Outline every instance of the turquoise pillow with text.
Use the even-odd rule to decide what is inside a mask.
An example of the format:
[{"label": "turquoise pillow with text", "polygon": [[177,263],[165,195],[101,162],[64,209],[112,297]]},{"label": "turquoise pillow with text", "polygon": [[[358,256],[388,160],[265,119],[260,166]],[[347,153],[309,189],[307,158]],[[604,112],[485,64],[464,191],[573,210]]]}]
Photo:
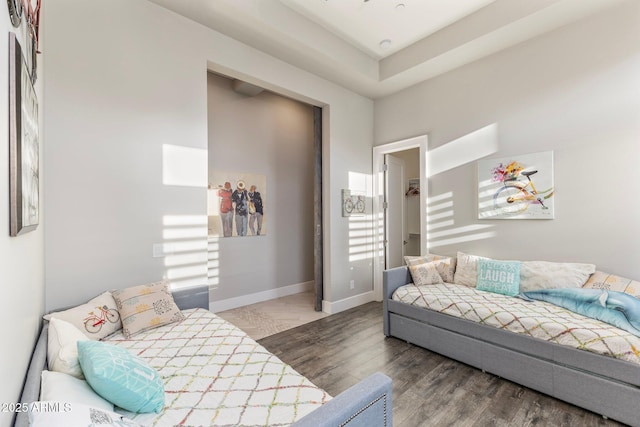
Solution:
[{"label": "turquoise pillow with text", "polygon": [[477,283],[476,288],[480,290],[511,296],[516,296],[519,292],[521,261],[500,261],[480,258],[478,261],[477,278]]}]

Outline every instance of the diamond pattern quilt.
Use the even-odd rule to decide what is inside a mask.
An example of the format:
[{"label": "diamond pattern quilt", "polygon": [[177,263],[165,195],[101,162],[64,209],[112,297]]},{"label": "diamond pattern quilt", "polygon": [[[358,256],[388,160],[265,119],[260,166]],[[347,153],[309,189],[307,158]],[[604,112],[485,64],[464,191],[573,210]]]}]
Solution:
[{"label": "diamond pattern quilt", "polygon": [[468,320],[555,343],[597,353],[635,363],[640,365],[640,338],[606,323],[570,311],[552,304],[540,301],[530,302],[518,298],[482,291],[467,286],[446,284],[416,286],[412,284],[403,286],[397,289],[393,296],[393,300],[432,310]]},{"label": "diamond pattern quilt", "polygon": [[291,424],[331,399],[327,393],[313,384],[249,337],[241,330],[210,312],[202,309],[183,310],[186,317],[182,322],[169,324],[136,335],[128,340],[119,331],[104,340],[125,348],[143,359],[158,371],[164,383],[165,391],[165,407],[160,414],[133,414],[124,412],[127,416],[144,425],[158,426],[283,426]]}]

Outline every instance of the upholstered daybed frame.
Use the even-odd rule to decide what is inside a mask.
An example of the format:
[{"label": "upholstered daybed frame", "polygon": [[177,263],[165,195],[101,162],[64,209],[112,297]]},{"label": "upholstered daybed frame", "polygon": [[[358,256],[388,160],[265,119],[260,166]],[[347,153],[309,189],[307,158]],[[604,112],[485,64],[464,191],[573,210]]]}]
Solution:
[{"label": "upholstered daybed frame", "polygon": [[402,286],[413,282],[408,268],[404,266],[384,271],[383,276],[383,300],[384,334],[401,339],[562,400],[630,425],[640,425],[640,367],[633,363],[529,337],[392,300],[393,293]]},{"label": "upholstered daybed frame", "polygon": [[[333,426],[362,427],[392,427],[391,381],[388,377],[377,372],[348,389],[317,409],[296,422],[292,425],[298,427]],[[47,362],[48,322],[44,322],[40,335],[36,343],[27,373],[20,403],[31,403],[39,400],[40,392],[41,375],[42,371],[47,369]],[[193,308],[203,308],[208,310],[209,306],[208,287],[205,286],[172,293],[176,303],[181,310]],[[21,412],[16,414],[15,427],[29,427],[29,422],[28,412]]]}]

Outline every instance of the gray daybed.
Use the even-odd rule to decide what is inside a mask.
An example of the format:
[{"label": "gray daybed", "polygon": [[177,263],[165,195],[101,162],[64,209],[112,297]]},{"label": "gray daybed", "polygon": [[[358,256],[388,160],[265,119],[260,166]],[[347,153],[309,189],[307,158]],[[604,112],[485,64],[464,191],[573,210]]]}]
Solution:
[{"label": "gray daybed", "polygon": [[404,340],[496,375],[610,418],[632,425],[640,425],[640,367],[633,363],[521,335],[393,300],[392,295],[400,287],[413,282],[408,268],[403,266],[385,271],[383,275],[383,300],[384,334]]},{"label": "gray daybed", "polygon": [[[391,380],[383,374],[376,373],[358,383],[299,420],[292,425],[300,427],[325,426],[392,427],[391,384]],[[47,369],[47,342],[48,322],[44,322],[41,333],[37,341],[28,370],[20,401],[23,404],[39,401],[41,376],[42,371]],[[209,299],[207,286],[181,291],[173,292],[174,300],[180,309],[203,308],[208,310]],[[15,427],[29,427],[29,418],[27,412],[16,413]]]}]

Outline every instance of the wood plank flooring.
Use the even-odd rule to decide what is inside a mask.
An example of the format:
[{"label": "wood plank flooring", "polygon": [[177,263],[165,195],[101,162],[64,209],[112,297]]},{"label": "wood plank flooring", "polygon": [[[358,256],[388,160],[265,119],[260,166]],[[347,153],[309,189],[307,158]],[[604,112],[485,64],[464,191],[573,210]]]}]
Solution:
[{"label": "wood plank flooring", "polygon": [[618,426],[623,425],[587,411],[437,354],[394,338],[386,338],[382,331],[382,304],[374,302],[258,340],[261,344],[310,380],[334,396],[376,371],[383,372],[393,379],[393,425],[402,427],[425,426]]}]

